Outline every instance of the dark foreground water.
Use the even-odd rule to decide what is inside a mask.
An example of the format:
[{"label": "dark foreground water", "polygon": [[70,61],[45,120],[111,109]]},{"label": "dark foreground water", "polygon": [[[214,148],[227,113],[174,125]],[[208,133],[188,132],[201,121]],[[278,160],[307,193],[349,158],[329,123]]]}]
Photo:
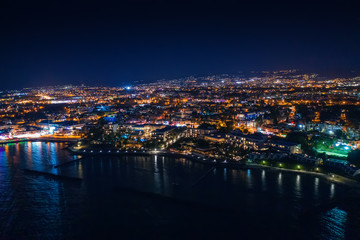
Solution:
[{"label": "dark foreground water", "polygon": [[[180,159],[161,157],[99,157],[89,158],[58,168],[52,166],[77,158],[63,149],[66,145],[62,143],[50,143],[30,142],[0,146],[0,239],[237,239],[360,239],[360,204],[343,204],[336,199],[342,199],[349,191],[341,186],[327,182],[323,179],[315,176],[258,169],[244,170],[217,168]],[[61,179],[55,179],[24,172],[24,168],[51,172],[63,175],[84,178],[80,182]]]}]

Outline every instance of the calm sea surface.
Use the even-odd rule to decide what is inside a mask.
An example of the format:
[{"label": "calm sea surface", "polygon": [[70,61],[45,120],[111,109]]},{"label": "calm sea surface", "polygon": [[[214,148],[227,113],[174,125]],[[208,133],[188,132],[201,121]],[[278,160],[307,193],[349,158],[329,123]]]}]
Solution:
[{"label": "calm sea surface", "polygon": [[[121,157],[86,157],[80,161],[54,169],[55,165],[76,159],[65,150],[66,143],[25,142],[27,143],[0,145],[0,239],[186,239],[254,239],[258,238],[275,239],[360,239],[360,203],[343,205],[338,199],[343,199],[349,190],[315,176],[258,169],[245,169],[215,168],[211,166],[180,159],[156,156],[148,157],[125,156]],[[83,178],[83,181],[50,178],[22,171],[26,168],[34,170],[52,172],[60,175]]]}]

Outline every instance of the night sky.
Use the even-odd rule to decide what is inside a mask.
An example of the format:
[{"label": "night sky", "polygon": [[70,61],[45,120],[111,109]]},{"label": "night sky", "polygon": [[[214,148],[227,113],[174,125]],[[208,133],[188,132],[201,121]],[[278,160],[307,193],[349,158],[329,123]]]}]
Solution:
[{"label": "night sky", "polygon": [[356,6],[340,1],[326,1],[314,3],[314,1],[294,1],[278,2],[274,1],[243,3],[239,1],[162,1],[140,0],[110,2],[106,1],[77,1],[51,0],[44,2],[3,0],[0,4],[0,73],[1,89],[16,89],[32,86],[45,86],[59,84],[79,84],[117,86],[133,83],[138,80],[149,81],[165,78],[169,79],[184,76],[214,73],[229,73],[254,70],[270,70],[294,68],[325,73],[342,72],[360,69],[360,15]]}]

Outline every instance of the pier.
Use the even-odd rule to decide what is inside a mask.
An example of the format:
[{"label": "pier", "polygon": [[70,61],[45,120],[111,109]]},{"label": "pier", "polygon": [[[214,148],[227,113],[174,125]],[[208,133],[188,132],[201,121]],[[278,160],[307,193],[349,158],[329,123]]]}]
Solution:
[{"label": "pier", "polygon": [[68,165],[78,162],[84,159],[84,157],[83,157],[73,160],[58,164],[53,167],[56,168],[57,168]]},{"label": "pier", "polygon": [[67,180],[80,181],[84,180],[81,178],[73,177],[61,175],[58,175],[53,173],[41,171],[40,171],[26,168],[22,170],[26,173],[29,173],[40,176],[44,176],[52,179],[59,180]]}]

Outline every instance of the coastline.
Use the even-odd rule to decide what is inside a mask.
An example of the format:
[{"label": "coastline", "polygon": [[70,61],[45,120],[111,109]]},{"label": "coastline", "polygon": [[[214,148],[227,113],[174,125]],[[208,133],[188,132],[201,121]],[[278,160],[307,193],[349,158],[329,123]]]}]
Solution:
[{"label": "coastline", "polygon": [[39,138],[29,138],[16,139],[0,141],[0,145],[5,144],[17,143],[28,142],[75,142],[81,139],[79,138],[69,138],[63,137],[65,138],[46,137],[43,137]]},{"label": "coastline", "polygon": [[[184,158],[190,161],[213,166],[216,167],[220,167],[236,169],[266,169],[270,171],[285,172],[300,174],[305,174],[320,177],[326,181],[338,184],[355,189],[360,189],[360,182],[350,178],[333,173],[329,174],[304,170],[298,170],[286,168],[283,168],[265,165],[253,163],[227,162],[216,159],[191,155],[186,155],[178,153],[166,151],[140,151],[132,150],[126,151],[122,150],[112,151],[106,151],[102,152],[98,151],[92,151],[87,149],[83,149],[83,151],[77,150],[70,146],[62,149],[69,151],[72,155],[91,156],[155,156],[153,155],[162,156],[180,158]],[[72,142],[76,139],[60,139],[48,138],[46,139],[43,138],[39,139],[22,139],[18,141],[2,142],[0,144],[5,144],[25,142]]]},{"label": "coastline", "polygon": [[320,177],[329,182],[338,184],[360,190],[360,183],[353,179],[333,173],[329,174],[322,173],[303,170],[297,170],[264,165],[253,163],[228,162],[210,158],[203,157],[199,157],[194,155],[186,155],[172,152],[164,151],[153,152],[145,151],[138,151],[134,150],[124,151],[116,150],[118,151],[95,151],[91,152],[91,150],[79,151],[69,147],[66,149],[74,155],[89,156],[155,156],[153,155],[162,156],[180,158],[184,158],[190,161],[213,166],[219,167],[223,167],[237,169],[266,169],[271,171],[286,172],[311,175]]}]

